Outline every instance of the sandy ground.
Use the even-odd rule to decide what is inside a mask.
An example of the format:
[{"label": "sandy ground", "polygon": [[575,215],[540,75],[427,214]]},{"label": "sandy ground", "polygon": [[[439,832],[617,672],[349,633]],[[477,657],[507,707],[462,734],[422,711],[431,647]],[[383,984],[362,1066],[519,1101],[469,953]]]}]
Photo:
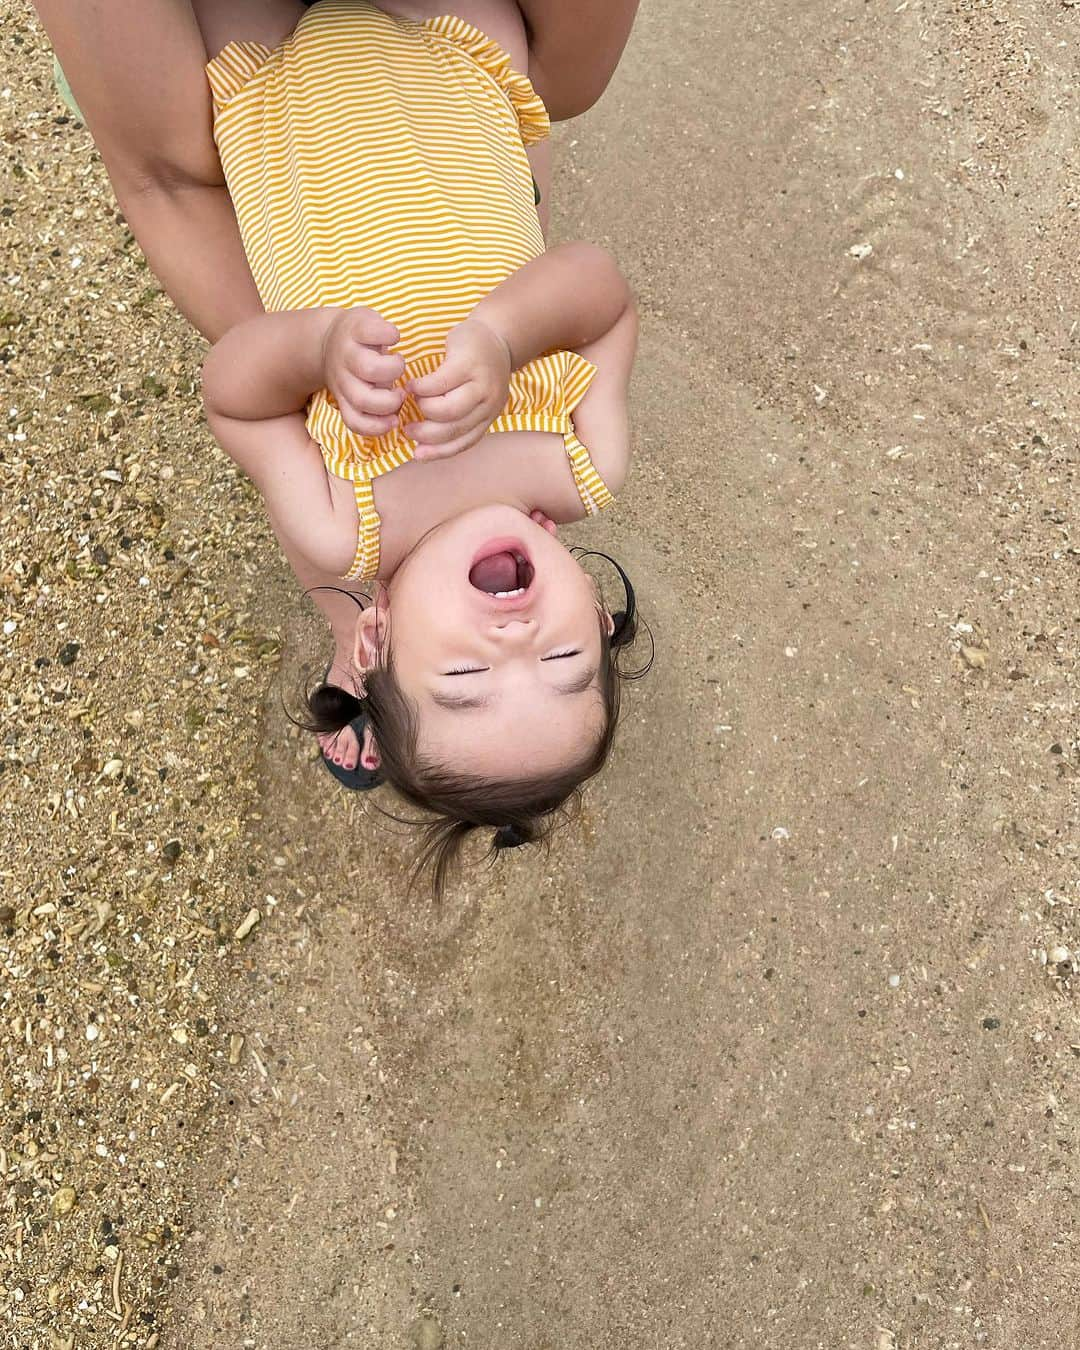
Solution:
[{"label": "sandy ground", "polygon": [[622,69],[598,109],[558,134],[557,231],[610,243],[627,267],[643,309],[635,476],[617,514],[580,534],[613,550],[632,571],[658,643],[654,675],[631,695],[616,760],[552,855],[471,874],[439,907],[401,892],[405,842],[361,803],[335,795],[280,711],[319,632],[290,589],[252,497],[208,442],[192,385],[199,348],[159,296],[117,218],[85,134],[51,102],[46,53],[24,9],[4,4],[2,97],[5,404],[1,684],[5,704],[3,986],[3,1333],[17,1350],[160,1345],[195,1350],[396,1347],[924,1349],[1077,1347],[1077,1016],[1070,947],[1080,944],[1076,692],[1080,557],[1075,537],[1080,333],[1076,60],[1080,10],[1051,0],[646,4]]}]

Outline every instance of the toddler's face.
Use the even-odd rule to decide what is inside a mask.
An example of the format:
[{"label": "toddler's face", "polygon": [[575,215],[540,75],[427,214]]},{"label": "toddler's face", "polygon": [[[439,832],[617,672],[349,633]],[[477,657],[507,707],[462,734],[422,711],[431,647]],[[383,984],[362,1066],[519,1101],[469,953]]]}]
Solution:
[{"label": "toddler's face", "polygon": [[425,758],[470,774],[499,779],[538,774],[582,758],[602,730],[603,710],[599,678],[603,632],[612,622],[599,605],[594,583],[562,545],[526,515],[510,506],[487,506],[451,519],[426,536],[398,569],[388,588],[389,639],[397,683],[419,712],[420,752]]}]

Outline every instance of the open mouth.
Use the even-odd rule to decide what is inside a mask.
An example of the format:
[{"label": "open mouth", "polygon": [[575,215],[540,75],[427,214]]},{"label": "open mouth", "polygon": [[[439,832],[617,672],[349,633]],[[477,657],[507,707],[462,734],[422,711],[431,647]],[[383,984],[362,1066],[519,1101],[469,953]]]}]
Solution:
[{"label": "open mouth", "polygon": [[516,542],[496,541],[485,546],[469,570],[469,581],[473,588],[499,600],[514,600],[523,597],[531,585],[535,575],[535,568]]}]

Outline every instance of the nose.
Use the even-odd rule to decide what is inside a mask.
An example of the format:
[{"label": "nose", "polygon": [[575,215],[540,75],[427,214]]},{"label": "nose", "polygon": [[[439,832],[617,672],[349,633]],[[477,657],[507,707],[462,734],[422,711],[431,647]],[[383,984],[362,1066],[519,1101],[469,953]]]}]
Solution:
[{"label": "nose", "polygon": [[519,645],[529,640],[533,635],[536,625],[535,620],[528,618],[513,618],[493,625],[492,634],[496,641],[506,644]]}]

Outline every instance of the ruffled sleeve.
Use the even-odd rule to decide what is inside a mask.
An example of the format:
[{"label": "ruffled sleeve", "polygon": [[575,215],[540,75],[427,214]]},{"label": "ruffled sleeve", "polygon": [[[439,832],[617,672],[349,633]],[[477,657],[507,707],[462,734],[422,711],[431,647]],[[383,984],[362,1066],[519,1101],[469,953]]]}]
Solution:
[{"label": "ruffled sleeve", "polygon": [[509,56],[500,46],[475,27],[456,17],[447,15],[425,21],[423,28],[449,42],[462,51],[491,78],[507,98],[516,115],[523,144],[529,146],[545,139],[551,130],[546,108],[527,76],[513,69]]},{"label": "ruffled sleeve", "polygon": [[219,112],[251,79],[266,63],[272,54],[271,49],[262,44],[251,42],[231,42],[205,68],[211,88],[215,112]]}]

